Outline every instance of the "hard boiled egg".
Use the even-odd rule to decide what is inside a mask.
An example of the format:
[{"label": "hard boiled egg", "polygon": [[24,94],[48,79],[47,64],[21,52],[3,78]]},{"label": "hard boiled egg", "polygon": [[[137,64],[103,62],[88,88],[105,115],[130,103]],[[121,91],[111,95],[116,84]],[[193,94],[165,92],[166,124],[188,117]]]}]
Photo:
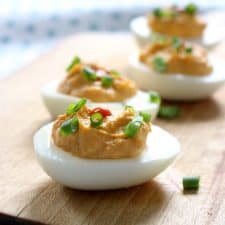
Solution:
[{"label": "hard boiled egg", "polygon": [[197,100],[206,98],[213,94],[216,90],[224,84],[225,80],[224,63],[214,56],[209,56],[209,61],[213,68],[213,72],[209,75],[203,76],[191,76],[180,74],[171,74],[159,73],[139,61],[138,55],[134,55],[129,58],[129,78],[135,81],[138,87],[144,90],[148,90],[152,89],[157,91],[163,98],[171,100]]},{"label": "hard boiled egg", "polygon": [[[216,16],[206,15],[204,18],[207,24],[207,26],[204,32],[204,34],[203,38],[192,38],[186,39],[184,40],[195,42],[204,46],[208,48],[213,47],[222,41],[225,37],[225,33],[222,28],[223,26],[222,19],[220,16]],[[140,47],[142,47],[149,43],[152,38],[151,38],[154,33],[149,27],[148,25],[147,18],[145,17],[138,17],[131,20],[130,25],[130,29],[132,32]]]},{"label": "hard boiled egg", "polygon": [[[149,100],[149,96],[148,92],[138,91],[136,95],[130,98],[129,98],[122,102],[107,102],[101,103],[95,102],[88,100],[88,105],[92,107],[101,107],[105,108],[105,107],[111,110],[115,110],[118,111],[123,110],[125,105],[128,105],[134,107],[138,109],[138,111],[148,111],[151,115],[153,120],[155,118],[158,112],[159,108],[159,103],[151,103]],[[72,96],[61,93],[57,90],[58,84],[59,86],[59,81],[53,81],[53,82],[45,86],[41,89],[41,94],[44,102],[49,111],[53,118],[57,117],[56,116],[65,112],[65,110],[70,103],[73,103],[80,99],[79,97]]]},{"label": "hard boiled egg", "polygon": [[179,152],[180,150],[180,145],[177,139],[164,130],[156,126],[152,126],[152,131],[148,134],[146,146],[141,155],[135,158],[119,159],[111,159],[97,160],[81,158],[75,156],[55,146],[51,139],[52,123],[43,126],[40,130],[38,130],[34,137],[34,148],[39,162],[44,171],[54,180],[66,186],[73,188],[85,190],[103,190],[110,189],[125,188],[143,183],[154,177],[167,168],[173,161]]}]

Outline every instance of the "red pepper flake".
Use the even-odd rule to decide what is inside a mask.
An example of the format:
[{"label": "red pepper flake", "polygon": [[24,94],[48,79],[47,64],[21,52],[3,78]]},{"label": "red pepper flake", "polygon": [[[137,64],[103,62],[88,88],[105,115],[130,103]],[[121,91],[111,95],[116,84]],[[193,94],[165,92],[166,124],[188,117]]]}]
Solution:
[{"label": "red pepper flake", "polygon": [[101,108],[102,107],[98,107],[96,108],[95,108],[89,111],[90,116],[91,115],[97,112],[101,113],[103,117],[111,116],[112,114],[110,110]]}]

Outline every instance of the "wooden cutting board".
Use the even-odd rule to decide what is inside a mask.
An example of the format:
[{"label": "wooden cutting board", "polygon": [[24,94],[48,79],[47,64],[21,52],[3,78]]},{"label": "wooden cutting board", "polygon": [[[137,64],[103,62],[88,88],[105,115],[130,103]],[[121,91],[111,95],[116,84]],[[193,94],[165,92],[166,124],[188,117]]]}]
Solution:
[{"label": "wooden cutting board", "polygon": [[[66,188],[54,182],[42,171],[35,158],[32,142],[33,135],[37,129],[50,120],[50,116],[42,103],[39,92],[41,87],[52,80],[63,76],[65,68],[73,55],[79,55],[85,59],[97,61],[104,65],[119,69],[126,69],[128,55],[136,49],[133,39],[127,34],[105,34],[86,34],[76,35],[63,41],[57,48],[42,56],[36,61],[4,80],[0,81],[0,184],[0,211],[23,217],[30,218],[51,224],[66,225],[94,224],[99,225],[111,224],[128,225],[134,224],[143,225],[151,224],[158,225],[225,225],[225,219],[225,94],[225,88],[221,89],[210,99],[196,103],[180,104],[182,111],[181,117],[171,121],[157,120],[155,123],[172,132],[180,141],[182,145],[182,151],[173,165],[155,179],[143,185],[123,190],[94,192],[88,191],[79,191]],[[197,194],[182,192],[181,180],[183,175],[201,175],[201,188]],[[220,47],[218,54],[225,59],[224,48]]]}]

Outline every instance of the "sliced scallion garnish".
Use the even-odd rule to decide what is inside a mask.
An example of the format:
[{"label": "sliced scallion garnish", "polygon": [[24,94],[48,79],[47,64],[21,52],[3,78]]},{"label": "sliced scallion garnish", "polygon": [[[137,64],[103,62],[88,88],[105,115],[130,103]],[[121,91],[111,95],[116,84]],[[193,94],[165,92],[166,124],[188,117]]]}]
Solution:
[{"label": "sliced scallion garnish", "polygon": [[99,128],[103,122],[103,118],[104,118],[102,114],[98,112],[94,113],[90,116],[90,118],[91,126],[95,128]]},{"label": "sliced scallion garnish", "polygon": [[157,56],[157,58],[156,56],[153,60],[153,68],[158,72],[162,73],[166,71],[167,67],[167,65],[164,59],[162,58]]},{"label": "sliced scallion garnish", "polygon": [[96,73],[93,69],[89,67],[85,67],[82,71],[83,74],[85,78],[89,81],[96,81],[97,77]]},{"label": "sliced scallion garnish", "polygon": [[184,191],[186,189],[198,189],[199,187],[200,180],[200,176],[185,176],[187,177],[183,177],[182,184],[183,182],[183,187]]},{"label": "sliced scallion garnish", "polygon": [[80,64],[81,61],[79,57],[77,56],[75,56],[72,61],[68,66],[66,69],[67,72],[69,72],[72,68],[74,65]]},{"label": "sliced scallion garnish", "polygon": [[161,8],[155,8],[153,11],[153,15],[157,17],[162,17],[163,16],[163,12]]},{"label": "sliced scallion garnish", "polygon": [[187,47],[186,49],[185,47],[185,51],[187,54],[191,54],[193,49],[191,47]]},{"label": "sliced scallion garnish", "polygon": [[188,14],[192,15],[196,14],[198,10],[197,6],[193,3],[188,4],[185,8],[185,12]]},{"label": "sliced scallion garnish", "polygon": [[152,103],[156,103],[160,104],[161,103],[161,99],[160,95],[156,92],[154,91],[150,91],[149,94],[149,101]]},{"label": "sliced scallion garnish", "polygon": [[125,105],[125,110],[127,110],[133,112],[135,111],[133,107],[129,105]]},{"label": "sliced scallion garnish", "polygon": [[103,76],[101,79],[102,86],[106,88],[108,88],[112,86],[113,82],[113,78],[109,76]]},{"label": "sliced scallion garnish", "polygon": [[179,38],[175,37],[173,37],[172,40],[172,47],[178,50],[180,48],[182,44],[181,40]]},{"label": "sliced scallion garnish", "polygon": [[120,72],[116,71],[118,70],[113,69],[109,71],[111,72],[110,73],[115,76],[120,76]]},{"label": "sliced scallion garnish", "polygon": [[172,119],[179,116],[180,112],[180,108],[177,106],[161,106],[158,113],[158,117],[168,119]]},{"label": "sliced scallion garnish", "polygon": [[74,133],[78,130],[79,126],[79,121],[77,117],[76,117],[69,119],[63,122],[60,127],[60,134],[65,137],[66,136],[70,135],[70,134]]},{"label": "sliced scallion garnish", "polygon": [[67,108],[67,114],[69,115],[77,112],[86,104],[87,100],[83,98],[78,101],[78,102],[70,104]]},{"label": "sliced scallion garnish", "polygon": [[139,114],[141,117],[142,115],[142,117],[144,121],[144,122],[149,123],[151,119],[151,114],[150,113],[145,111],[141,111]]},{"label": "sliced scallion garnish", "polygon": [[140,129],[143,122],[143,117],[138,115],[139,116],[136,116],[133,120],[128,123],[124,129],[124,133],[128,138],[132,138],[132,137],[136,136],[139,130]]}]

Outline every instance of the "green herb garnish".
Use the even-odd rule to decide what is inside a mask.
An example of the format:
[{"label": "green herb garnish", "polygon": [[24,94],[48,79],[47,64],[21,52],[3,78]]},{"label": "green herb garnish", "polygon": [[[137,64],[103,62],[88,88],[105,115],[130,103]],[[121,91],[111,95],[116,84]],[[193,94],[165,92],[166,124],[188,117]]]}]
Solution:
[{"label": "green herb garnish", "polygon": [[69,119],[63,122],[60,127],[59,130],[61,135],[64,136],[64,137],[76,132],[78,130],[79,126],[79,121],[77,117],[75,117],[70,119]]},{"label": "green herb garnish", "polygon": [[133,107],[128,105],[126,105],[125,107],[125,111],[126,110],[133,112],[135,111]]},{"label": "green herb garnish", "polygon": [[151,103],[155,103],[160,104],[161,103],[161,99],[160,95],[156,92],[154,91],[150,91],[149,94],[149,100]]},{"label": "green herb garnish", "polygon": [[182,44],[181,40],[179,38],[175,37],[173,37],[172,40],[172,47],[178,50],[180,48]]},{"label": "green herb garnish", "polygon": [[96,81],[97,77],[96,73],[93,69],[89,67],[85,67],[82,71],[82,73],[87,80],[90,81]]},{"label": "green herb garnish", "polygon": [[161,8],[155,8],[153,11],[153,15],[157,17],[162,17],[163,16],[163,12]]},{"label": "green herb garnish", "polygon": [[81,99],[77,102],[75,103],[71,103],[67,108],[67,114],[70,115],[77,112],[86,104],[87,100],[83,98]]},{"label": "green herb garnish", "polygon": [[191,47],[187,47],[186,49],[185,47],[185,51],[187,54],[191,54],[193,49]]},{"label": "green herb garnish", "polygon": [[113,78],[109,76],[103,76],[101,79],[102,86],[106,88],[108,88],[112,86],[113,82]]},{"label": "green herb garnish", "polygon": [[79,57],[77,56],[75,56],[72,61],[66,69],[67,73],[68,72],[72,69],[74,65],[80,64],[81,61]]},{"label": "green herb garnish", "polygon": [[104,118],[102,114],[98,112],[94,113],[90,116],[90,118],[91,126],[95,128],[99,128],[103,122],[103,118]]},{"label": "green herb garnish", "polygon": [[185,12],[190,15],[192,15],[196,14],[198,10],[197,6],[193,3],[188,4],[185,8]]},{"label": "green herb garnish", "polygon": [[110,73],[115,76],[120,76],[121,75],[120,72],[116,71],[118,70],[113,69],[109,71],[111,72]]},{"label": "green herb garnish", "polygon": [[180,108],[177,106],[161,106],[158,113],[158,117],[168,119],[172,119],[179,116],[180,112]]},{"label": "green herb garnish", "polygon": [[143,117],[144,122],[148,123],[149,121],[150,123],[151,118],[151,114],[150,113],[145,111],[142,111],[138,114]]},{"label": "green herb garnish", "polygon": [[184,191],[186,189],[198,189],[199,187],[200,180],[200,176],[185,176],[187,177],[183,177],[182,184],[183,182],[183,187]]},{"label": "green herb garnish", "polygon": [[167,65],[163,58],[159,57],[155,57],[153,60],[153,68],[158,72],[162,73],[166,71],[167,67]]},{"label": "green herb garnish", "polygon": [[129,138],[131,138],[135,136],[138,132],[143,122],[143,117],[138,115],[139,116],[136,116],[133,120],[128,123],[124,129],[124,134]]}]

